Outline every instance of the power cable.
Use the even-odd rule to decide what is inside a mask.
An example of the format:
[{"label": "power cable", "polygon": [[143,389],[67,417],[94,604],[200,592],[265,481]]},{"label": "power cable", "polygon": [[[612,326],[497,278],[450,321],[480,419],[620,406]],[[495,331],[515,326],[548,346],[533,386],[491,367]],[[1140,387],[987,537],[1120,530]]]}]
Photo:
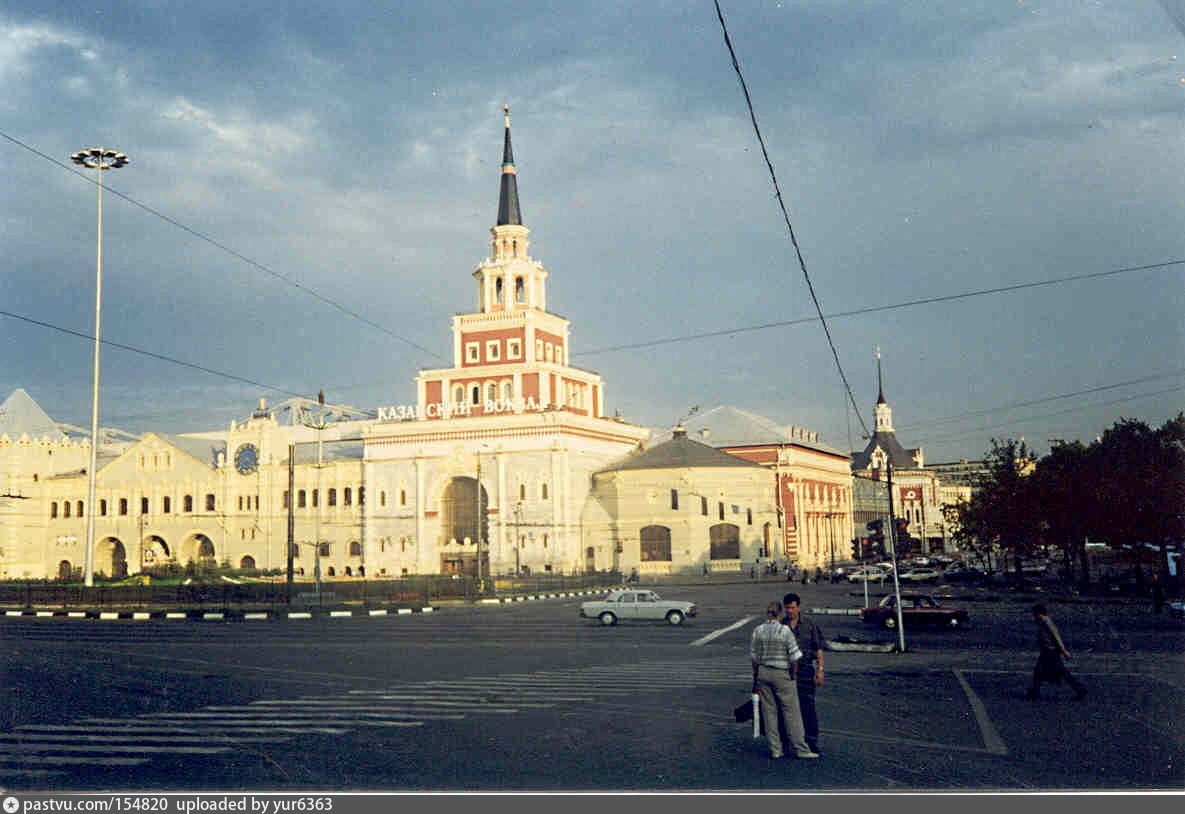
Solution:
[{"label": "power cable", "polygon": [[[100,339],[101,344],[185,367],[291,396],[306,397],[306,395],[243,377],[164,355],[105,339]],[[4,310],[0,310],[0,316],[12,318],[81,338],[94,342],[94,336],[83,332],[77,331]]]},{"label": "power cable", "polygon": [[757,121],[750,94],[738,61],[718,0],[713,0],[734,70],[737,74],[755,132],[776,193],[776,198],[797,256],[798,262],[824,331],[838,371],[854,410],[866,435],[868,431],[842,367],[835,344],[809,274],[789,216],[785,206],[782,194],[776,175]]},{"label": "power cable", "polygon": [[1185,375],[1185,368],[1167,373],[1148,376],[1108,385],[1104,385],[1079,391],[1047,397],[965,413],[953,416],[920,421],[902,425],[901,429],[923,428],[957,421],[967,418],[975,417],[1022,407],[1031,406],[1120,388],[1132,385],[1145,383],[1171,377]]},{"label": "power cable", "polygon": [[[873,306],[832,313],[827,316],[831,319],[843,318],[988,295],[1004,293],[1143,271],[1163,269],[1175,266],[1185,266],[1185,260],[1170,260],[1162,262],[1080,274],[959,293],[911,300],[893,304]],[[788,320],[732,328],[588,350],[573,355],[591,355],[643,348],[736,334],[811,323],[819,319],[816,315]]]},{"label": "power cable", "polygon": [[[254,260],[226,245],[127,195],[108,185],[103,185],[105,191],[118,197],[196,238],[213,246],[253,268],[266,274],[373,328],[399,341],[407,344],[435,358],[443,360],[442,356],[413,341],[399,335],[342,304]],[[68,165],[0,130],[0,136],[22,148],[84,179],[89,183],[97,185],[97,181]]]}]

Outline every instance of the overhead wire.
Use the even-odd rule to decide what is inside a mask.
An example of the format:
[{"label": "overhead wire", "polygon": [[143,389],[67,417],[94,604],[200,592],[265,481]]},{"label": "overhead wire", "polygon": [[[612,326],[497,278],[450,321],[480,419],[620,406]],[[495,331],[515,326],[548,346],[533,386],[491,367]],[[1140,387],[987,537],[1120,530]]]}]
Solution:
[{"label": "overhead wire", "polygon": [[[226,253],[258,271],[262,272],[364,324],[376,329],[392,338],[409,345],[437,359],[445,358],[413,341],[397,334],[387,328],[339,302],[320,293],[311,287],[296,281],[187,225],[151,207],[108,185],[103,185],[104,192],[114,195],[198,239]],[[99,183],[84,172],[67,165],[44,152],[0,130],[1,137],[49,162],[78,176],[92,184]]]},{"label": "overhead wire", "polygon": [[868,432],[867,425],[859,411],[853,392],[845,374],[829,327],[809,274],[802,252],[787,211],[775,171],[758,124],[751,97],[725,22],[723,14],[718,0],[713,0],[717,15],[730,56],[732,65],[740,83],[753,127],[775,190],[775,195],[785,223],[819,320],[825,333],[837,369],[853,408],[866,436]]}]

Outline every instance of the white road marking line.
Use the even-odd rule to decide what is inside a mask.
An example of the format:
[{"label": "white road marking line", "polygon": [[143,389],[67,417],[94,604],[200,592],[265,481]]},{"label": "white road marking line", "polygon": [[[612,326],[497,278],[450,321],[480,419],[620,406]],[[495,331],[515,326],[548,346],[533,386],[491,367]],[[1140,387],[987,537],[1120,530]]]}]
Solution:
[{"label": "white road marking line", "polygon": [[[271,709],[289,707],[298,709],[311,707],[314,711],[327,709],[368,711],[405,709],[409,707],[428,707],[450,709],[455,708],[496,711],[512,709],[511,704],[501,704],[480,700],[440,700],[407,695],[405,696],[373,696],[381,699],[399,701],[392,704],[375,704],[367,702],[354,702],[334,700],[324,700],[304,699],[288,701],[260,701],[252,702],[252,706]],[[515,700],[513,707],[524,706]]]},{"label": "white road marking line", "polygon": [[116,766],[129,766],[142,765],[150,761],[146,758],[127,758],[95,756],[97,757],[89,757],[58,755],[11,755],[9,756],[0,756],[0,763],[8,763],[21,764],[32,763],[42,766],[46,764],[61,765],[93,765]]},{"label": "white road marking line", "polygon": [[747,624],[756,617],[748,616],[729,626],[712,632],[703,637],[692,642],[690,646],[701,646],[723,635]]},{"label": "white road marking line", "polygon": [[990,754],[1009,755],[1009,750],[992,723],[987,713],[986,708],[979,696],[973,690],[960,670],[956,669],[952,671],[962,687],[974,714],[981,733],[985,748]]},{"label": "white road marking line", "polygon": [[21,743],[28,742],[56,742],[75,743],[79,742],[98,743],[127,743],[142,744],[146,741],[182,741],[186,743],[207,743],[214,742],[226,744],[253,743],[267,743],[290,740],[287,735],[279,738],[257,737],[247,737],[243,738],[219,735],[152,734],[121,735],[65,733],[20,732],[0,735],[0,749],[7,742]]},{"label": "white road marking line", "polygon": [[0,767],[0,775],[7,777],[37,777],[41,778],[62,775],[64,772],[45,769],[31,769]]},{"label": "white road marking line", "polygon": [[386,723],[393,725],[412,725],[411,719],[417,719],[413,722],[418,725],[422,719],[461,720],[464,714],[436,713],[420,713],[401,715],[397,713],[359,713],[349,716],[328,714],[300,714],[277,718],[262,719],[257,713],[226,713],[210,712],[208,713],[186,713],[162,714],[162,718],[185,720],[196,718],[214,721],[238,721],[251,722],[257,725],[291,725],[303,723],[319,723],[334,722],[343,725],[366,725],[373,722]]},{"label": "white road marking line", "polygon": [[45,743],[15,743],[3,745],[4,750],[22,752],[51,752],[58,751],[87,753],[91,752],[106,753],[142,753],[146,752],[157,753],[193,754],[218,754],[230,751],[231,746],[214,746],[208,747],[173,745],[130,746],[118,745],[69,745]]},{"label": "white road marking line", "polygon": [[[108,726],[102,731],[146,735],[156,732],[199,735],[211,732],[229,731],[228,737],[235,738],[241,734],[302,734],[309,733],[339,735],[347,733],[349,729],[341,728],[315,727],[274,727],[256,726],[249,724],[224,724],[218,725],[192,721],[188,726],[171,726],[150,722],[111,720],[118,726]],[[42,732],[79,732],[84,733],[97,731],[95,726],[61,725],[28,725],[19,727],[19,731]],[[94,722],[101,725],[107,722],[100,719]]]}]

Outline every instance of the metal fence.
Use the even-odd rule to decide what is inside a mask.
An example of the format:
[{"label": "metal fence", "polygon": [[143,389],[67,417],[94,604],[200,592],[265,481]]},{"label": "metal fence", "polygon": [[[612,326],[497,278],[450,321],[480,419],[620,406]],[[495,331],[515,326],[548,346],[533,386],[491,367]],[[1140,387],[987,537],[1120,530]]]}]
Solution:
[{"label": "metal fence", "polygon": [[471,601],[490,596],[596,589],[621,583],[621,574],[597,573],[584,575],[543,575],[516,578],[502,577],[487,581],[480,587],[472,577],[412,576],[390,580],[361,579],[353,580],[322,580],[320,593],[313,582],[295,582],[290,591],[285,581],[263,582],[195,581],[188,584],[99,584],[90,588],[47,581],[16,581],[0,583],[0,608],[85,609],[144,609],[181,607],[199,610],[265,610],[293,607],[421,607],[444,601]]}]

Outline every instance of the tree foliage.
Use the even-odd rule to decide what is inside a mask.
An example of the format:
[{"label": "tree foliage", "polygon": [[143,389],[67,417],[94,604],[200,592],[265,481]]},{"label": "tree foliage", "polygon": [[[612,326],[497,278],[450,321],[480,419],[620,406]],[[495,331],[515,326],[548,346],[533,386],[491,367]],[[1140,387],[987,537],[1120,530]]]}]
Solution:
[{"label": "tree foliage", "polygon": [[1057,441],[1040,461],[1034,458],[1023,441],[994,439],[985,459],[986,468],[970,501],[946,509],[949,519],[960,527],[955,539],[987,564],[993,551],[1009,558],[1019,576],[1023,558],[1042,545],[1060,551],[1068,574],[1076,568],[1084,581],[1090,579],[1086,541],[1104,542],[1131,557],[1133,564],[1139,564],[1147,547],[1185,541],[1185,414],[1180,414],[1155,430],[1139,420],[1122,419],[1091,444]]}]

